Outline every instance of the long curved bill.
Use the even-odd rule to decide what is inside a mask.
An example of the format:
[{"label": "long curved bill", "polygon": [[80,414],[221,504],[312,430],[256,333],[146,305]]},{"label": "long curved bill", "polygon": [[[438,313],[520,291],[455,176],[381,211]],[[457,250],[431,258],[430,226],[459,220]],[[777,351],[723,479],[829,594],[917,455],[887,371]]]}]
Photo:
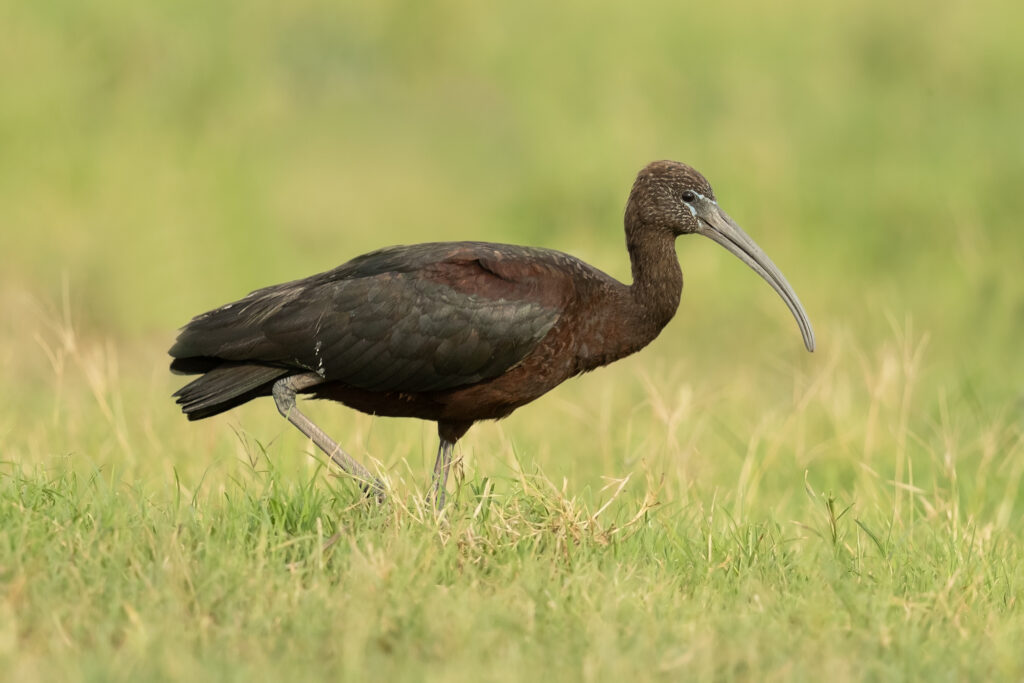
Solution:
[{"label": "long curved bill", "polygon": [[701,228],[698,232],[715,241],[736,256],[768,282],[784,301],[796,320],[808,351],[814,351],[815,339],[812,327],[805,311],[796,294],[783,275],[771,260],[745,232],[714,202],[703,197],[698,206],[697,215]]}]

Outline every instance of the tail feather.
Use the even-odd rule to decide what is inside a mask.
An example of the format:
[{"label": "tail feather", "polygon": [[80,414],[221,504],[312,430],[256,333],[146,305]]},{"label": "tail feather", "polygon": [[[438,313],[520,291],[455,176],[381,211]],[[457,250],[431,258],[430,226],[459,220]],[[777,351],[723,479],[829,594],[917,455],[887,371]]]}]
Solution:
[{"label": "tail feather", "polygon": [[283,368],[263,365],[225,363],[211,369],[173,394],[183,411],[190,420],[197,420],[221,413],[257,397],[269,394],[272,383],[292,371]]}]

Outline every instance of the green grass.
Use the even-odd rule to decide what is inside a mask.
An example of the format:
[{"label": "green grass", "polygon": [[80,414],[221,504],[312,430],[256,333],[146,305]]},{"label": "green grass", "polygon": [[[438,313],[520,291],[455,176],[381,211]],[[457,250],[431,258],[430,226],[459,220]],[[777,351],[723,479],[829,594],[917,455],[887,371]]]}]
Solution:
[{"label": "green grass", "polygon": [[[1015,680],[1024,678],[1024,537],[1024,364],[1023,193],[1024,48],[1017,4],[865,3],[846,7],[796,0],[760,8],[741,3],[518,3],[495,9],[476,3],[134,3],[102,1],[0,4],[0,254],[0,679],[15,680],[691,680]],[[571,382],[499,423],[478,424],[459,445],[450,506],[437,518],[423,498],[437,440],[429,423],[372,418],[332,405],[308,405],[313,418],[389,481],[392,504],[370,508],[264,400],[200,424],[186,422],[168,397],[180,381],[167,373],[165,351],[187,317],[263,285],[320,271],[376,246],[439,239],[480,239],[536,244],[570,251],[626,279],[620,212],[635,171],[656,157],[685,160],[708,174],[723,205],[781,266],[808,308],[820,348],[807,355],[781,300],[723,249],[691,237],[678,242],[687,284],[677,320],[642,354]]]}]

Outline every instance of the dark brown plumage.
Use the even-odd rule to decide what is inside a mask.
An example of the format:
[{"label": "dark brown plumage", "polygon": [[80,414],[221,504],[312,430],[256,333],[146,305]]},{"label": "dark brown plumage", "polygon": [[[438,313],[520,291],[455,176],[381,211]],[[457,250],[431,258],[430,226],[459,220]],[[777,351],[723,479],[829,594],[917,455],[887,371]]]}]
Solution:
[{"label": "dark brown plumage", "polygon": [[813,333],[797,297],[774,265],[719,207],[705,177],[682,163],[666,161],[651,163],[638,174],[625,210],[626,241],[632,265],[633,285],[624,284],[568,254],[545,249],[479,242],[432,243],[386,248],[360,256],[331,271],[253,292],[240,300],[198,316],[182,329],[171,351],[173,372],[202,375],[174,394],[189,419],[207,418],[260,396],[273,395],[281,412],[345,469],[381,494],[380,484],[295,407],[295,392],[333,400],[370,414],[436,420],[441,440],[434,480],[436,502],[441,506],[452,447],[476,420],[503,418],[569,378],[636,352],[652,341],[677,311],[683,280],[673,243],[680,234],[697,233],[713,238],[747,263],[779,292],[797,319],[808,350],[813,350]]}]

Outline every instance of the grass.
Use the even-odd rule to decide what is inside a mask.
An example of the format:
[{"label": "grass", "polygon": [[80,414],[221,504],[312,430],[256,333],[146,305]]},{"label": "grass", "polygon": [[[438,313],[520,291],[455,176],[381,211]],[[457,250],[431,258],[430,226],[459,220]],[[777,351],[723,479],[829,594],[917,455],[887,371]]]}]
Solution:
[{"label": "grass", "polygon": [[[155,408],[165,397],[150,383],[113,374],[110,351],[89,348],[65,328],[61,382],[64,398],[44,432],[21,437],[0,477],[0,575],[4,582],[0,654],[13,681],[40,678],[360,678],[369,672],[384,679],[661,678],[1013,678],[1019,675],[1020,599],[1024,577],[1019,530],[1024,434],[1009,417],[951,410],[952,399],[940,392],[935,416],[917,409],[921,339],[910,339],[861,360],[875,375],[840,362],[857,351],[833,345],[809,373],[794,372],[789,403],[744,422],[739,416],[759,400],[746,383],[775,373],[751,368],[720,387],[682,382],[670,372],[630,379],[639,367],[614,368],[579,381],[585,388],[497,425],[484,425],[463,445],[453,503],[438,518],[422,496],[434,438],[429,428],[322,409],[365,457],[383,453],[393,503],[382,510],[367,506],[352,483],[336,477],[268,406],[252,406],[243,418],[178,430],[176,414]],[[226,428],[244,422],[261,433]]]},{"label": "grass", "polygon": [[[520,4],[496,9],[453,0],[424,6],[396,3],[100,3],[4,4],[0,102],[0,377],[0,680],[366,680],[662,680],[1014,680],[1022,678],[1024,471],[1024,285],[1020,279],[1024,53],[1013,3],[966,7],[871,2],[848,8],[796,0],[759,9],[739,4]],[[781,301],[723,250],[690,237],[678,243],[687,283],[678,319],[642,354],[566,384],[502,422],[477,425],[459,445],[450,506],[438,517],[422,499],[437,440],[430,424],[373,418],[331,405],[309,405],[312,417],[388,480],[392,504],[370,508],[265,401],[201,423],[187,423],[173,406],[165,350],[187,317],[261,285],[305,275],[382,244],[466,238],[539,244],[570,251],[625,279],[620,213],[632,175],[648,160],[666,157],[688,161],[708,174],[724,206],[780,265],[806,304],[818,332],[819,351],[807,355]]]}]

